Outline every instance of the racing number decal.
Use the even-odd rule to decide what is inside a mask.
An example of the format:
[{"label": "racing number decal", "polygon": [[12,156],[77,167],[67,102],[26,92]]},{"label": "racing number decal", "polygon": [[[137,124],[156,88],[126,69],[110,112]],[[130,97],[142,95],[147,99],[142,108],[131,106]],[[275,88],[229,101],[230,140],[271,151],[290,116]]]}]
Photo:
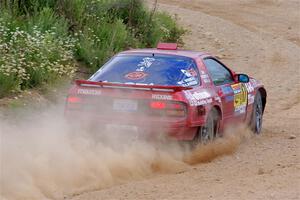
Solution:
[{"label": "racing number decal", "polygon": [[[237,88],[239,89],[235,89],[233,88],[235,94],[234,97],[234,107],[239,107],[243,105],[246,105],[247,101],[247,91],[243,85],[239,84],[238,85],[238,86],[233,85],[233,87]],[[235,92],[236,91],[238,92]]]},{"label": "racing number decal", "polygon": [[239,83],[231,86],[234,92],[234,104],[235,114],[241,114],[246,112],[247,101],[248,93],[246,88],[243,84]]}]

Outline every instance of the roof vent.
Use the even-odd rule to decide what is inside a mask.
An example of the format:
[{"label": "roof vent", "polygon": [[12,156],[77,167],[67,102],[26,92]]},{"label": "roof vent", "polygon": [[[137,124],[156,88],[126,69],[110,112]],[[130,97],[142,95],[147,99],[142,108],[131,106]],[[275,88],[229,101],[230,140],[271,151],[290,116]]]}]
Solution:
[{"label": "roof vent", "polygon": [[175,43],[159,43],[158,42],[157,49],[162,50],[177,50],[177,46],[179,46]]}]

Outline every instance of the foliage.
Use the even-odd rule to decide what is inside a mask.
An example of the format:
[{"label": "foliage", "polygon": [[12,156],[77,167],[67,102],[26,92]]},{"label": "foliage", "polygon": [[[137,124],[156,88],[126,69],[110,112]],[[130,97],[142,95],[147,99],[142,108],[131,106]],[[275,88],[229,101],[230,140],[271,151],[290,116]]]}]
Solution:
[{"label": "foliage", "polygon": [[118,52],[125,48],[127,44],[128,33],[124,24],[119,20],[112,23],[105,22],[97,23],[97,21],[89,22],[92,26],[85,26],[82,32],[81,31],[78,35],[77,54],[78,58],[83,61],[94,71],[95,71],[105,62],[107,58],[111,57],[115,52]]},{"label": "foliage", "polygon": [[166,13],[155,12],[144,7],[143,0],[5,0],[0,2],[0,98],[13,91],[19,91],[23,89],[44,85],[62,78],[72,77],[75,71],[75,62],[84,63],[91,73],[97,70],[110,57],[116,53],[125,49],[131,48],[154,47],[159,41],[170,42],[182,42],[181,37],[185,31],[177,26],[176,21]]},{"label": "foliage", "polygon": [[2,97],[13,90],[17,91],[21,89],[35,87],[47,83],[53,82],[60,77],[67,76],[71,77],[74,73],[76,69],[74,64],[73,55],[73,49],[75,45],[74,39],[66,38],[61,39],[54,30],[45,31],[44,33],[38,30],[38,27],[34,26],[31,34],[16,27],[14,31],[7,27],[5,22],[0,17],[0,55],[1,53],[0,62],[0,97]]}]

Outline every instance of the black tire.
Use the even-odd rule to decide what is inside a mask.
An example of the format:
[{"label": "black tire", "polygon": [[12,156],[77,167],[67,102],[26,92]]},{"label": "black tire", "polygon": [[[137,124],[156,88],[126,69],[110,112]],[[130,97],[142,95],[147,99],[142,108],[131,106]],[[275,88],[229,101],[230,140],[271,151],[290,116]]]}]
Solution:
[{"label": "black tire", "polygon": [[217,137],[219,136],[219,133],[220,117],[218,112],[214,107],[210,112],[207,118],[206,123],[206,124],[198,129],[197,134],[194,140],[194,144],[196,145],[200,143],[200,144],[204,144],[208,143],[212,141]]},{"label": "black tire", "polygon": [[262,129],[263,112],[263,108],[262,99],[260,92],[257,92],[253,106],[252,118],[251,120],[250,127],[253,133],[258,134],[260,134]]}]

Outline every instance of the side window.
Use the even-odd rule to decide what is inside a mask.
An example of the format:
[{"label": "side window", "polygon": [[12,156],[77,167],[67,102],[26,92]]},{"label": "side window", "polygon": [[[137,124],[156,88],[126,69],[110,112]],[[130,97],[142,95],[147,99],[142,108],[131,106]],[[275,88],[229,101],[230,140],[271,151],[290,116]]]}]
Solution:
[{"label": "side window", "polygon": [[230,72],[227,68],[220,63],[215,60],[211,58],[207,58],[209,59],[204,59],[204,63],[215,85],[221,85],[229,83],[233,83],[234,81]]}]

